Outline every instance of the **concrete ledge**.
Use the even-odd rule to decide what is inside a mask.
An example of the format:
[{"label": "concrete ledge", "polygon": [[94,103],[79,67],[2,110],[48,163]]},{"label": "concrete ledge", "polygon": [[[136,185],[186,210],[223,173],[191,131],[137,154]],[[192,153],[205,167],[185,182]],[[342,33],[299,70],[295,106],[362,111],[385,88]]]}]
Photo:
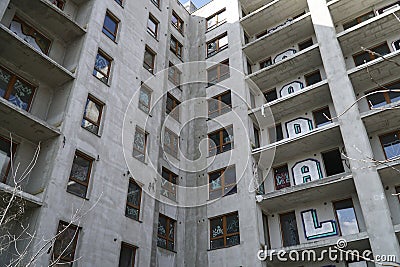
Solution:
[{"label": "concrete ledge", "polygon": [[397,127],[400,125],[400,112],[399,108],[400,102],[395,102],[384,106],[380,109],[376,109],[370,110],[361,114],[361,118],[365,125],[367,132],[370,134],[383,129],[389,129]]},{"label": "concrete ledge", "polygon": [[[28,193],[21,191],[19,191],[15,194],[19,197],[27,201],[29,203],[27,203],[29,207],[39,207],[43,205],[43,203],[42,199]],[[0,183],[0,196],[3,195],[11,195],[14,189],[15,188],[3,183]]]},{"label": "concrete ledge", "polygon": [[36,50],[22,39],[16,35],[3,25],[0,23],[0,40],[2,40],[2,44],[0,48],[0,57],[14,64],[40,81],[43,81],[54,87],[57,87],[69,81],[72,81],[75,77],[68,70],[47,56],[41,53]]},{"label": "concrete ledge", "polygon": [[[329,86],[327,80],[322,81],[317,83],[310,86],[306,87],[299,91],[278,99],[265,105],[266,109],[270,109],[275,120],[275,121],[279,121],[283,117],[293,114],[297,114],[301,111],[302,107],[300,105],[306,102],[308,103],[308,106],[319,106],[325,104],[327,99],[331,99],[329,90]],[[248,112],[251,117],[259,122],[262,127],[263,117],[261,114],[262,106],[257,108],[253,109]],[[267,116],[271,114],[266,114]]]},{"label": "concrete ledge", "polygon": [[[295,54],[294,55],[283,60],[266,68],[264,68],[246,77],[246,80],[250,80],[256,84],[260,88],[270,88],[274,86],[274,85],[283,81],[290,77],[305,73],[310,71],[323,64],[320,53],[318,44],[314,44],[314,45]],[[307,64],[303,63],[307,62]]]},{"label": "concrete ledge", "polygon": [[72,41],[78,37],[83,35],[87,32],[74,21],[72,17],[68,15],[46,0],[18,0],[16,1],[12,1],[13,4],[24,12],[32,18],[41,25],[43,25],[49,31],[58,36],[63,40],[68,43]]},{"label": "concrete ledge", "polygon": [[36,143],[39,141],[46,140],[60,135],[61,134],[60,130],[37,118],[28,112],[17,107],[3,98],[0,98],[0,128],[4,128],[20,136]]}]

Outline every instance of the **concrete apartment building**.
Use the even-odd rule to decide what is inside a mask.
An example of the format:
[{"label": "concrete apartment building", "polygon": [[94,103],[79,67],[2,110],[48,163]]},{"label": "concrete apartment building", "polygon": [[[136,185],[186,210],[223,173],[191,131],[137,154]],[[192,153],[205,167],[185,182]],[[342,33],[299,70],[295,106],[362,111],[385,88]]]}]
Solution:
[{"label": "concrete apartment building", "polygon": [[[32,266],[239,266],[375,266],[372,262],[325,258],[319,261],[281,261],[276,252],[280,250],[303,252],[309,250],[320,252],[336,245],[339,239],[348,243],[344,250],[371,251],[375,255],[400,257],[400,214],[398,168],[400,122],[397,109],[400,93],[392,89],[399,89],[400,2],[393,0],[330,0],[215,0],[198,9],[191,3],[183,5],[173,0],[1,0],[0,5],[0,150],[2,213],[7,210],[6,221],[1,223],[0,266],[19,266],[33,262]],[[267,261],[261,261],[257,256],[264,248]],[[5,209],[11,196],[16,196],[10,209]]]}]

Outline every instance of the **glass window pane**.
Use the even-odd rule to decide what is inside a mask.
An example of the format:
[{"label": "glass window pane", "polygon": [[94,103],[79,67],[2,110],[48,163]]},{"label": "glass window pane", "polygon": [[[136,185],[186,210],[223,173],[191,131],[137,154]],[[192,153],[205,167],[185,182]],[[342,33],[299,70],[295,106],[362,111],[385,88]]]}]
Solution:
[{"label": "glass window pane", "polygon": [[230,167],[226,169],[224,173],[225,183],[225,185],[234,184],[236,184],[236,172],[235,167]]},{"label": "glass window pane", "polygon": [[86,197],[87,187],[83,185],[77,183],[77,182],[70,180],[68,181],[67,192],[68,192],[77,196],[82,197],[80,198],[84,198]]},{"label": "glass window pane", "polygon": [[82,122],[82,127],[91,132],[95,134],[98,134],[99,130],[99,127],[96,125],[85,119],[83,119]]},{"label": "glass window pane", "polygon": [[277,190],[287,187],[290,187],[290,180],[289,175],[288,168],[285,164],[285,166],[274,169],[275,185]]},{"label": "glass window pane", "polygon": [[139,108],[146,113],[149,113],[150,101],[151,96],[150,92],[142,88],[140,91],[139,100]]},{"label": "glass window pane", "polygon": [[[387,44],[386,43],[378,47],[373,49],[373,51],[381,55],[385,55],[390,53],[390,50]],[[377,59],[380,56],[376,56]]]},{"label": "glass window pane", "polygon": [[142,132],[137,130],[135,133],[134,140],[134,147],[141,152],[143,152],[144,154],[146,141],[145,138],[145,134]]},{"label": "glass window pane", "polygon": [[295,214],[296,213],[292,212],[291,213],[280,215],[280,221],[282,234],[283,244],[284,247],[296,245],[300,244],[299,243],[299,239],[297,225]]},{"label": "glass window pane", "polygon": [[217,172],[209,174],[210,186],[210,190],[217,190],[222,188],[222,183],[221,174],[220,172]]},{"label": "glass window pane", "polygon": [[121,248],[119,263],[119,267],[132,267],[134,262],[135,256],[135,250],[131,247],[123,244]]},{"label": "glass window pane", "polygon": [[72,260],[74,259],[75,249],[75,240],[77,239],[79,231],[77,227],[72,225],[67,225],[60,223],[58,230],[58,235],[54,244],[54,246],[53,251],[55,259],[59,257],[65,260]]},{"label": "glass window pane", "polygon": [[227,233],[227,234],[238,233],[239,231],[239,218],[238,214],[233,214],[235,215],[230,215],[226,217]]},{"label": "glass window pane", "polygon": [[391,159],[396,157],[400,155],[400,142],[399,137],[397,133],[393,133],[391,134],[385,135],[380,138],[381,140],[382,145],[383,145],[386,156],[387,159]]},{"label": "glass window pane", "polygon": [[129,218],[136,220],[139,220],[139,210],[130,206],[127,205],[126,208],[125,215]]},{"label": "glass window pane", "polygon": [[88,160],[77,155],[75,155],[75,159],[74,159],[70,176],[78,180],[86,182],[87,180],[90,168],[91,162]]},{"label": "glass window pane", "polygon": [[165,239],[158,237],[157,238],[157,245],[158,247],[167,248],[167,243],[166,239]]},{"label": "glass window pane", "polygon": [[219,40],[219,48],[223,48],[224,46],[228,45],[228,37],[227,35],[223,37]]},{"label": "glass window pane", "polygon": [[220,239],[212,240],[211,239],[210,246],[211,244],[211,249],[215,249],[224,247],[224,239],[222,238],[218,238]]},{"label": "glass window pane", "polygon": [[11,159],[11,153],[10,149],[11,147],[11,143],[1,138],[0,139],[0,180],[3,180],[6,176],[8,174],[10,161]]},{"label": "glass window pane", "polygon": [[129,184],[128,189],[127,202],[135,206],[139,207],[140,203],[141,188],[134,182],[130,181]]},{"label": "glass window pane", "polygon": [[216,238],[222,236],[223,236],[224,232],[223,227],[223,219],[221,216],[220,218],[212,219],[210,222],[211,234],[211,238]]},{"label": "glass window pane", "polygon": [[229,246],[234,246],[240,244],[240,239],[239,235],[235,235],[233,236],[227,237],[226,242],[228,247]]},{"label": "glass window pane", "polygon": [[87,101],[84,115],[85,117],[86,118],[94,122],[98,122],[100,116],[101,110],[101,105],[98,104],[89,99],[87,99]]},{"label": "glass window pane", "polygon": [[158,227],[158,234],[165,237],[167,236],[167,221],[165,217],[163,216],[159,216]]},{"label": "glass window pane", "polygon": [[28,110],[33,93],[33,88],[19,79],[17,79],[14,85],[8,100],[13,104],[18,107],[24,110]]}]

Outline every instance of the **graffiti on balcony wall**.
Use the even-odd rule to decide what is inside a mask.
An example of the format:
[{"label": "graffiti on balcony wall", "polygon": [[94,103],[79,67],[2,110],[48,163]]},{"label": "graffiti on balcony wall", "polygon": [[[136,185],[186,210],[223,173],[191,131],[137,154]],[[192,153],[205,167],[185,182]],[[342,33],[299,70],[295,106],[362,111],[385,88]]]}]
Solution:
[{"label": "graffiti on balcony wall", "polygon": [[274,58],[274,62],[275,64],[285,59],[294,55],[297,51],[294,49],[290,49],[286,50],[286,51],[279,54]]},{"label": "graffiti on balcony wall", "polygon": [[400,50],[400,39],[398,40],[393,42],[392,45],[393,49],[397,51],[398,50]]},{"label": "graffiti on balcony wall", "polygon": [[268,30],[266,34],[269,34],[279,30],[283,28],[292,23],[293,19],[292,18],[288,18],[286,21],[274,27],[269,30]]},{"label": "graffiti on balcony wall", "polygon": [[286,130],[287,132],[288,138],[291,138],[303,135],[313,130],[313,125],[311,120],[306,118],[298,118],[296,119],[285,123]]},{"label": "graffiti on balcony wall", "polygon": [[322,179],[323,177],[321,169],[321,165],[319,161],[314,159],[309,159],[299,162],[297,162],[292,168],[292,172],[294,180],[294,184],[296,185],[309,182],[312,181]]},{"label": "graffiti on balcony wall", "polygon": [[311,240],[323,238],[338,235],[338,232],[336,223],[334,220],[330,220],[322,222],[318,221],[317,213],[315,209],[309,209],[311,210],[302,211],[301,214],[304,231],[305,236],[307,240]]},{"label": "graffiti on balcony wall", "polygon": [[304,86],[302,82],[298,81],[294,81],[290,83],[282,87],[282,88],[279,93],[280,93],[280,97],[283,97],[288,95],[299,91],[304,88]]}]

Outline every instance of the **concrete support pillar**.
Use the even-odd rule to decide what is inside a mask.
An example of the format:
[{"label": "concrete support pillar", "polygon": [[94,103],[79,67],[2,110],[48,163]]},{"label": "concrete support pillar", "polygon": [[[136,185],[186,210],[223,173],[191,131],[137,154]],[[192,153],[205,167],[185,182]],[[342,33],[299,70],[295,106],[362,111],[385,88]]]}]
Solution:
[{"label": "concrete support pillar", "polygon": [[[357,104],[343,115],[339,118],[340,128],[348,156],[351,158],[360,160],[351,160],[352,174],[366,225],[372,250],[375,255],[396,255],[398,260],[400,257],[400,252],[399,243],[395,235],[388,204],[380,178],[375,167],[366,167],[372,164],[363,161],[373,157],[373,153],[365,127],[361,119]],[[322,59],[329,83],[332,98],[337,114],[341,114],[357,100],[350,80],[347,74],[345,62],[330,13],[325,0],[307,0],[311,15],[313,24],[320,48]]]},{"label": "concrete support pillar", "polygon": [[5,13],[10,1],[8,0],[3,0],[1,1],[0,2],[0,20],[2,19]]}]

